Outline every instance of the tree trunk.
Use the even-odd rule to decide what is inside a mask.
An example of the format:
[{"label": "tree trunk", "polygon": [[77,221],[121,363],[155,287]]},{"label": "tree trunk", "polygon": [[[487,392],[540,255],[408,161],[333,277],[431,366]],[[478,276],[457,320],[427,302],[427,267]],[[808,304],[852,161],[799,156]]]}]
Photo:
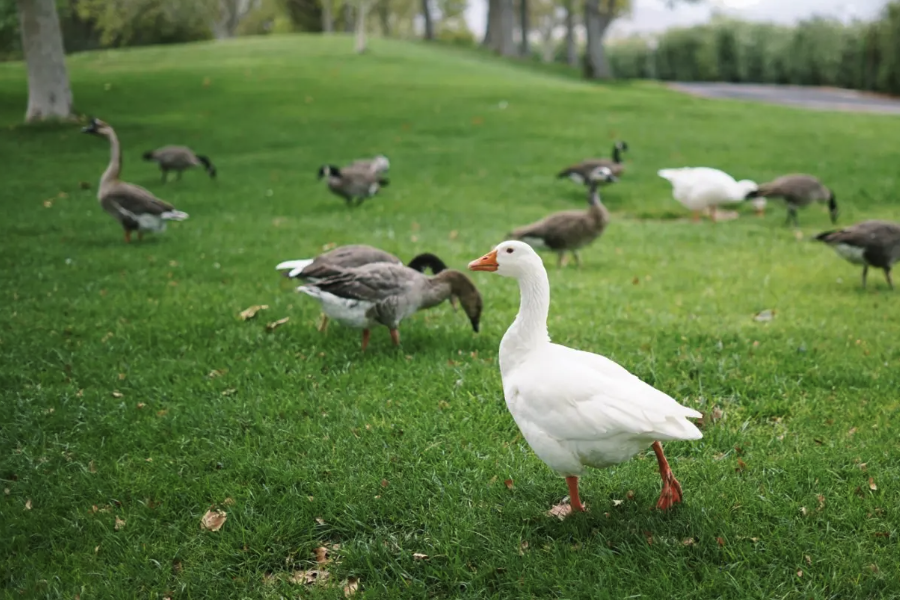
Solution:
[{"label": "tree trunk", "polygon": [[517,55],[517,51],[514,37],[515,23],[515,17],[514,0],[499,0],[500,10],[498,49],[501,55],[511,57]]},{"label": "tree trunk", "polygon": [[343,10],[344,32],[349,33],[354,31],[354,21],[353,10],[349,0],[346,0],[343,6]]},{"label": "tree trunk", "polygon": [[521,45],[520,52],[523,57],[527,58],[530,53],[528,35],[530,30],[528,4],[528,0],[520,0],[520,15],[521,37]]},{"label": "tree trunk", "polygon": [[585,77],[589,79],[611,79],[611,73],[603,42],[604,38],[609,26],[612,22],[615,8],[615,0],[609,0],[602,13],[599,6],[599,0],[585,0],[585,24],[587,36],[587,46],[584,69]]},{"label": "tree trunk", "polygon": [[391,35],[390,7],[389,0],[380,0],[378,6],[378,14],[382,35],[384,37],[390,37]]},{"label": "tree trunk", "polygon": [[367,0],[358,0],[356,19],[356,40],[355,51],[360,54],[365,52],[367,48],[366,41],[366,18]]},{"label": "tree trunk", "polygon": [[557,24],[556,18],[551,15],[539,20],[539,29],[541,37],[541,54],[542,62],[547,63],[552,63],[555,55],[555,46],[553,38],[554,30]]},{"label": "tree trunk", "polygon": [[72,114],[72,97],[66,65],[61,31],[55,1],[51,0],[17,0],[23,49],[28,73],[29,99],[25,118],[26,122],[31,122],[55,118],[69,118]]},{"label": "tree trunk", "polygon": [[488,10],[485,35],[482,45],[492,49],[496,49],[496,40],[498,27],[497,23],[500,10],[499,6],[500,0],[488,0]]},{"label": "tree trunk", "polygon": [[434,30],[429,0],[422,0],[422,12],[424,20],[424,40],[434,40]]},{"label": "tree trunk", "polygon": [[322,0],[322,31],[326,34],[331,34],[334,30],[334,21],[332,7],[333,0]]},{"label": "tree trunk", "polygon": [[576,67],[578,63],[577,51],[575,41],[575,12],[573,6],[573,0],[567,0],[565,4],[565,18],[566,34],[565,38],[566,44],[566,60],[568,65],[572,67]]}]

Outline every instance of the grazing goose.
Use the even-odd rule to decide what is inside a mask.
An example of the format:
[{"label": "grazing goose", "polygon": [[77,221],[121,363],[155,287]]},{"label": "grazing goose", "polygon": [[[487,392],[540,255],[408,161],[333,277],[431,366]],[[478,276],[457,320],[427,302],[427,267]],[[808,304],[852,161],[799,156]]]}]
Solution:
[{"label": "grazing goose", "polygon": [[581,260],[577,250],[591,243],[602,234],[610,220],[609,212],[601,202],[597,189],[600,179],[613,177],[608,168],[602,167],[595,170],[604,172],[593,176],[588,195],[589,207],[587,211],[563,211],[552,214],[537,222],[516,229],[508,236],[514,239],[526,241],[531,244],[544,246],[558,253],[557,267],[565,265],[566,252],[571,252],[578,266],[581,267]]},{"label": "grazing goose", "polygon": [[673,188],[673,197],[684,206],[692,211],[692,220],[696,222],[700,220],[700,212],[709,208],[711,221],[716,222],[716,209],[718,205],[744,201],[749,194],[757,189],[756,183],[749,180],[736,181],[733,177],[720,170],[705,167],[661,169],[657,174],[671,183]]},{"label": "grazing goose", "polygon": [[208,157],[194,153],[190,148],[183,146],[175,146],[170,145],[143,153],[143,160],[157,162],[162,173],[162,182],[167,183],[169,171],[176,171],[178,180],[180,180],[184,170],[200,166],[204,167],[210,178],[216,178],[217,172]]},{"label": "grazing goose", "polygon": [[366,199],[374,196],[381,188],[388,185],[389,181],[378,174],[370,171],[369,169],[351,166],[342,169],[334,165],[323,165],[318,172],[318,179],[326,177],[329,190],[336,195],[344,198],[348,206],[352,206],[355,199],[357,207]]},{"label": "grazing goose", "polygon": [[804,174],[790,174],[778,178],[770,182],[759,184],[758,189],[748,194],[748,199],[779,197],[784,199],[788,208],[787,225],[793,224],[799,226],[797,215],[798,208],[804,207],[814,202],[828,202],[829,213],[832,223],[836,223],[839,214],[835,194],[815,177]]},{"label": "grazing goose", "polygon": [[329,317],[347,326],[362,329],[362,351],[368,346],[371,327],[379,323],[389,328],[394,345],[399,345],[399,325],[402,320],[420,310],[431,308],[454,296],[458,297],[474,331],[478,333],[482,304],[482,299],[477,289],[468,277],[459,271],[447,269],[431,277],[405,266],[389,263],[375,263],[343,270],[339,274],[299,286],[297,290],[319,300],[324,313]]},{"label": "grazing goose", "polygon": [[577,164],[569,166],[557,174],[558,178],[568,178],[580,184],[586,185],[590,185],[592,178],[596,173],[597,167],[605,167],[616,177],[610,180],[604,179],[600,183],[612,183],[618,180],[624,171],[624,165],[621,159],[621,152],[628,150],[628,145],[623,141],[619,141],[614,144],[611,160],[604,158],[587,159]]},{"label": "grazing goose", "polygon": [[506,404],[523,436],[537,456],[567,481],[573,511],[584,511],[578,492],[578,479],[587,467],[604,468],[623,462],[649,446],[655,451],[663,484],[657,507],[663,510],[682,500],[682,491],[667,462],[660,441],[701,439],[702,434],[687,418],[701,418],[700,413],[677,402],[666,394],[645,383],[618,364],[603,356],[551,343],[547,328],[550,294],[548,277],[539,255],[527,244],[517,241],[506,241],[484,256],[469,263],[469,270],[492,272],[519,280],[520,306],[518,314],[499,344],[499,365]]},{"label": "grazing goose", "polygon": [[862,265],[862,287],[866,287],[867,272],[870,266],[883,269],[890,289],[894,289],[891,276],[892,265],[900,259],[900,225],[880,220],[869,220],[838,230],[820,233],[815,239],[828,244],[844,259],[854,264]]},{"label": "grazing goose", "polygon": [[180,221],[189,218],[188,214],[177,210],[170,204],[156,197],[150,192],[142,187],[118,180],[121,170],[121,147],[113,127],[94,117],[88,126],[82,128],[82,132],[108,138],[111,150],[111,158],[108,166],[101,177],[98,194],[98,199],[103,210],[119,221],[124,230],[125,241],[130,243],[132,231],[137,231],[139,240],[143,238],[143,231],[164,232],[168,220]]},{"label": "grazing goose", "polygon": [[387,157],[383,155],[379,155],[371,159],[360,159],[353,162],[348,166],[352,169],[359,168],[370,172],[379,175],[386,173],[390,167],[390,163]]}]

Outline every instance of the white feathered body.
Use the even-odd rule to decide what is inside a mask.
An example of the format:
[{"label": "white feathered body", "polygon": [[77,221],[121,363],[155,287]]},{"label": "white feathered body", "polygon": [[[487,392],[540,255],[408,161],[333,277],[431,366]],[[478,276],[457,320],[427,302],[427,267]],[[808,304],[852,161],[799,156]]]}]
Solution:
[{"label": "white feathered body", "polygon": [[298,292],[304,293],[316,299],[320,302],[322,310],[329,318],[349,327],[361,329],[369,329],[377,323],[370,313],[370,309],[374,307],[374,302],[343,298],[322,290],[313,285],[304,285],[297,288]]},{"label": "white feathered body", "polygon": [[538,457],[561,476],[581,476],[585,467],[604,468],[626,461],[656,441],[701,439],[702,433],[687,418],[700,418],[699,412],[681,405],[666,394],[645,383],[616,363],[602,356],[547,342],[532,347],[522,356],[514,341],[505,338],[501,344],[500,359],[504,393],[507,406],[524,437]]},{"label": "white feathered body", "polygon": [[669,181],[672,185],[674,198],[689,210],[698,211],[714,206],[743,201],[748,193],[755,188],[755,183],[748,181],[738,182],[730,175],[720,170],[704,167],[687,167],[674,169],[663,169],[657,172],[659,176]]}]

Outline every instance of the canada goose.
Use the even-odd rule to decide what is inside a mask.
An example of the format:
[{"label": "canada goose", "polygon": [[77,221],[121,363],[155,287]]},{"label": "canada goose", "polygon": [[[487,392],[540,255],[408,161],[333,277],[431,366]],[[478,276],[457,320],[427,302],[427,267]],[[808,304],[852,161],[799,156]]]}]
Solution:
[{"label": "canada goose", "polygon": [[[579,184],[590,185],[592,175],[596,174],[597,167],[607,167],[616,178],[621,176],[625,168],[621,158],[621,153],[628,150],[628,146],[626,142],[622,141],[618,141],[613,145],[612,159],[600,158],[587,159],[577,164],[569,166],[557,174],[558,178],[569,178]],[[617,181],[618,179],[600,181],[603,183],[611,183]]]},{"label": "canada goose", "polygon": [[692,221],[699,221],[701,211],[709,208],[711,221],[716,222],[716,209],[718,205],[743,201],[757,188],[757,184],[749,180],[736,181],[732,176],[720,170],[706,167],[687,167],[659,170],[657,175],[671,182],[673,197],[692,212]]},{"label": "canada goose", "polygon": [[322,165],[318,172],[318,179],[326,177],[329,190],[336,195],[344,198],[348,206],[352,206],[355,199],[357,207],[366,199],[374,196],[381,188],[388,185],[389,181],[378,174],[370,171],[369,169],[351,166],[342,169],[334,165]]},{"label": "canada goose", "polygon": [[390,263],[374,263],[355,268],[345,269],[341,273],[298,287],[297,291],[317,299],[326,315],[347,326],[362,329],[362,349],[365,350],[369,342],[370,328],[377,324],[387,326],[395,346],[399,344],[399,323],[419,310],[431,308],[454,296],[458,297],[474,331],[478,333],[482,306],[482,299],[477,289],[468,277],[459,271],[447,269],[432,277],[404,266]]},{"label": "canada goose", "polygon": [[113,127],[94,117],[88,126],[82,128],[82,132],[108,138],[111,150],[111,158],[108,166],[101,177],[98,193],[98,197],[101,207],[122,225],[126,242],[131,242],[131,231],[138,231],[138,240],[142,239],[144,231],[163,232],[166,227],[166,221],[171,220],[180,221],[189,218],[188,214],[177,210],[170,204],[154,196],[151,192],[137,185],[120,181],[119,176],[121,172],[121,147]]},{"label": "canada goose", "polygon": [[353,161],[349,166],[351,168],[360,168],[379,175],[386,173],[390,167],[390,163],[387,157],[383,155],[378,155],[371,159],[361,159]]},{"label": "canada goose", "polygon": [[824,185],[816,178],[810,175],[802,174],[788,174],[767,183],[758,184],[758,189],[747,195],[747,199],[762,197],[780,197],[784,199],[788,208],[787,223],[799,226],[797,215],[797,209],[808,205],[814,202],[828,202],[829,213],[832,223],[836,223],[839,213],[834,192]]},{"label": "canada goose", "polygon": [[602,234],[609,222],[610,217],[609,212],[601,202],[597,188],[601,180],[613,178],[608,167],[599,167],[590,175],[591,181],[588,196],[589,207],[586,211],[574,210],[554,213],[535,223],[515,229],[508,237],[536,245],[543,245],[558,253],[558,267],[563,266],[566,251],[571,252],[575,259],[577,266],[582,266],[578,250],[592,242]]},{"label": "canada goose", "polygon": [[190,148],[183,146],[175,146],[170,145],[143,153],[143,160],[157,162],[162,173],[162,182],[167,183],[169,170],[176,171],[178,180],[180,180],[184,170],[203,165],[210,178],[216,178],[217,172],[208,157],[194,153]]},{"label": "canada goose", "polygon": [[892,265],[900,259],[900,225],[880,220],[869,220],[838,230],[824,232],[816,236],[816,240],[822,241],[832,247],[836,253],[849,262],[862,266],[862,287],[866,287],[867,270],[870,266],[883,269],[890,289],[894,289],[891,276]]}]

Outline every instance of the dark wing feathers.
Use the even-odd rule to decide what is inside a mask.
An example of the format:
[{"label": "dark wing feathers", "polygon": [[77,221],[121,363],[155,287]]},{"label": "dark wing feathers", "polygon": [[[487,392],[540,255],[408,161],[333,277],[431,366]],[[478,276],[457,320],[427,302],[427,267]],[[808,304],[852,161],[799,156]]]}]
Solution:
[{"label": "dark wing feathers", "polygon": [[119,182],[103,195],[104,202],[111,202],[116,204],[126,211],[136,215],[146,214],[159,215],[174,209],[173,205],[156,197],[149,191],[139,186],[123,182]]},{"label": "dark wing feathers", "polygon": [[376,302],[401,293],[415,283],[415,277],[426,277],[425,275],[401,265],[396,265],[384,263],[377,263],[351,269],[343,269],[341,273],[321,280],[314,284],[318,289],[343,298]]},{"label": "dark wing feathers", "polygon": [[375,263],[403,264],[398,257],[374,247],[362,244],[341,246],[317,256],[312,263],[301,272],[300,277],[305,278],[325,278],[340,274],[345,270]]},{"label": "dark wing feathers", "polygon": [[511,237],[519,239],[528,238],[535,238],[542,239],[546,245],[552,249],[565,248],[574,240],[579,240],[590,234],[591,229],[587,215],[584,211],[564,211],[549,216],[535,223],[518,228],[511,233]]}]

